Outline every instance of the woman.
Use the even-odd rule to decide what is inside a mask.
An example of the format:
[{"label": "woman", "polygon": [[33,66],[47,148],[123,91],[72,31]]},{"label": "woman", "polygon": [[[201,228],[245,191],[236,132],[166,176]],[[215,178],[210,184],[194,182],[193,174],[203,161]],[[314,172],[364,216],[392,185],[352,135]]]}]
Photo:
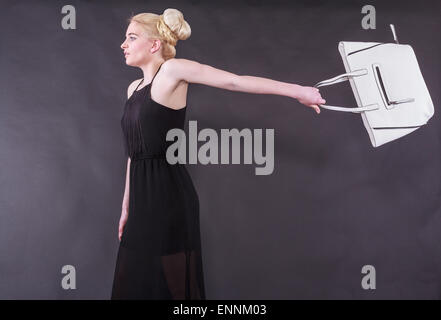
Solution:
[{"label": "woman", "polygon": [[273,94],[291,97],[321,113],[318,104],[325,103],[317,89],[258,77],[242,76],[184,59],[175,59],[175,46],[178,40],[186,40],[192,32],[180,11],[167,8],[162,15],[143,13],[130,18],[125,40],[122,44],[127,65],[141,68],[144,78],[132,82],[128,88],[128,97],[121,122],[125,143],[125,150],[128,157],[125,189],[119,226],[119,247],[112,291],[112,299],[205,299],[205,292],[202,262],[199,220],[199,198],[184,164],[171,165],[166,161],[165,153],[171,142],[166,141],[167,130],[184,127],[188,83],[197,83],[230,90],[261,94]]}]

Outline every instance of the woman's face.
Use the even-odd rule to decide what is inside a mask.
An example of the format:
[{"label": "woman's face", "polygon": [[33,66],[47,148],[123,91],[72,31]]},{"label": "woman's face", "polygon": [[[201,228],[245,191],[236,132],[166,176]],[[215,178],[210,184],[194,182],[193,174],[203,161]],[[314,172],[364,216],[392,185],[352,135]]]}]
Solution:
[{"label": "woman's face", "polygon": [[125,56],[126,64],[132,66],[139,66],[145,64],[149,61],[151,53],[150,53],[149,49],[151,49],[151,41],[148,37],[145,31],[143,31],[137,22],[133,22],[129,24],[126,33],[126,37],[125,41],[121,45],[121,47],[124,51]]}]

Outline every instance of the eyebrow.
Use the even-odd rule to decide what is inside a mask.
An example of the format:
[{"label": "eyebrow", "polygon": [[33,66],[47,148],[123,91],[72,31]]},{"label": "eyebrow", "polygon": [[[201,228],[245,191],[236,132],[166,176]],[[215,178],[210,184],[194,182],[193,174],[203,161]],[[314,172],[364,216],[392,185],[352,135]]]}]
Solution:
[{"label": "eyebrow", "polygon": [[135,33],[130,33],[126,36],[133,35],[139,36]]}]

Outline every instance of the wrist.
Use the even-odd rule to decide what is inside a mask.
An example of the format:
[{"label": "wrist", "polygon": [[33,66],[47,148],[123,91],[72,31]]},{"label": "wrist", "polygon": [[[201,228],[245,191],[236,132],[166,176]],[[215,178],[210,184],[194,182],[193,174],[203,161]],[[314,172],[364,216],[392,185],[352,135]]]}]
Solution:
[{"label": "wrist", "polygon": [[302,92],[303,87],[301,85],[295,84],[291,84],[291,88],[290,93],[291,91],[291,97],[297,99],[301,98]]}]

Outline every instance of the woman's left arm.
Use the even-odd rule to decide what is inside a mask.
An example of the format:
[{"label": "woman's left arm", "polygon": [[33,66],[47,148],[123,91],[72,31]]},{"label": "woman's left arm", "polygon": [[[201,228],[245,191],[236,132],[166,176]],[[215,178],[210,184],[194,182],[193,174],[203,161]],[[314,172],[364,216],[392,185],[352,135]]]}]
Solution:
[{"label": "woman's left arm", "polygon": [[321,96],[318,89],[313,87],[308,87],[295,84],[278,81],[266,78],[251,76],[239,75],[186,59],[172,59],[169,64],[170,75],[174,77],[178,81],[183,80],[192,83],[197,83],[233,91],[238,91],[257,94],[270,94],[286,96],[297,99],[301,103],[307,106],[314,108],[317,113],[321,113],[318,104],[324,104],[325,100]]}]

